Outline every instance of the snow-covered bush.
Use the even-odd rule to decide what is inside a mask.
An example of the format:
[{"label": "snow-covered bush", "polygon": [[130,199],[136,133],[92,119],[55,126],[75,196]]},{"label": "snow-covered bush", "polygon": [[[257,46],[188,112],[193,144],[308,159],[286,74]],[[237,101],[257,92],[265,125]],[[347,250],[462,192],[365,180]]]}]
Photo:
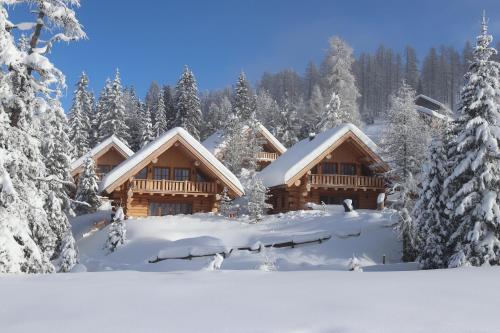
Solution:
[{"label": "snow-covered bush", "polygon": [[123,245],[126,239],[126,229],[124,219],[124,213],[122,207],[117,207],[113,220],[109,227],[108,236],[106,241],[105,248],[109,250],[109,252],[114,252],[118,246]]},{"label": "snow-covered bush", "polygon": [[69,230],[65,235],[62,241],[61,250],[60,263],[59,268],[59,272],[67,272],[72,271],[73,267],[79,262],[78,257],[78,252],[75,240],[73,236]]},{"label": "snow-covered bush", "polygon": [[76,196],[75,196],[77,207],[76,205],[75,212],[78,214],[86,214],[95,212],[101,204],[101,200],[98,194],[98,177],[95,172],[95,165],[94,161],[90,156],[84,161],[83,171],[81,174],[78,182]]},{"label": "snow-covered bush", "polygon": [[224,261],[224,257],[218,253],[217,252],[209,263],[206,269],[206,270],[211,271],[213,271],[220,270],[223,262]]},{"label": "snow-covered bush", "polygon": [[359,259],[354,255],[349,259],[348,266],[349,271],[353,271],[362,272],[363,270],[360,263]]},{"label": "snow-covered bush", "polygon": [[270,272],[271,271],[277,271],[278,269],[275,256],[262,244],[260,244],[259,251],[262,258],[262,262],[259,266],[258,269],[264,271]]}]

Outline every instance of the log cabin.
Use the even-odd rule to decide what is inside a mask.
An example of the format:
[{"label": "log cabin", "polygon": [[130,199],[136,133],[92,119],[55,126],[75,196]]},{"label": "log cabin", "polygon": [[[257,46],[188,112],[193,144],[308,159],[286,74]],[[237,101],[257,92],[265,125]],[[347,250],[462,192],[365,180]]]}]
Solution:
[{"label": "log cabin", "polygon": [[[261,124],[258,126],[260,138],[263,143],[262,150],[257,156],[258,170],[261,170],[271,163],[284,153],[287,149],[276,137],[269,132],[266,127]],[[223,160],[225,141],[222,131],[217,131],[204,140],[202,143],[208,150],[220,160]]]},{"label": "log cabin", "polygon": [[273,162],[259,173],[263,182],[270,190],[271,195],[270,202],[273,206],[273,213],[305,209],[308,203],[342,204],[345,199],[352,199],[354,208],[369,209],[376,209],[378,195],[385,192],[386,186],[384,179],[376,174],[387,172],[390,168],[382,159],[379,154],[379,149],[374,142],[370,139],[358,128],[351,124],[344,124],[314,136],[304,139],[290,148]]},{"label": "log cabin", "polygon": [[86,159],[89,157],[93,158],[96,166],[96,172],[99,178],[100,179],[118,165],[129,157],[135,153],[123,142],[117,136],[113,135],[100,143],[88,152],[76,160],[71,163],[71,174],[76,183],[77,182],[80,174],[83,170],[83,166]]},{"label": "log cabin", "polygon": [[236,176],[232,173],[198,141],[182,128],[177,127],[166,132],[156,139],[148,144],[114,169],[103,178],[99,189],[103,195],[107,196],[117,205],[123,207],[126,215],[135,217],[186,214],[201,212],[216,212],[218,208],[219,195],[226,186],[230,197],[235,198],[242,196],[244,192],[243,188]]},{"label": "log cabin", "polygon": [[440,102],[425,95],[421,94],[415,97],[415,104],[416,110],[421,116],[428,125],[432,127],[440,126],[443,122],[452,120],[453,113],[447,106]]}]

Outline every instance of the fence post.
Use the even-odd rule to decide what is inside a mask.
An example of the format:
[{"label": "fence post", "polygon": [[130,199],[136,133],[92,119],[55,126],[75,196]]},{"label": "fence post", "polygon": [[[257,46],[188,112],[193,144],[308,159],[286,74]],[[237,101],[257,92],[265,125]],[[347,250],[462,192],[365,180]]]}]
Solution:
[{"label": "fence post", "polygon": [[386,255],[384,254],[382,260],[382,262],[385,266],[386,262]]}]

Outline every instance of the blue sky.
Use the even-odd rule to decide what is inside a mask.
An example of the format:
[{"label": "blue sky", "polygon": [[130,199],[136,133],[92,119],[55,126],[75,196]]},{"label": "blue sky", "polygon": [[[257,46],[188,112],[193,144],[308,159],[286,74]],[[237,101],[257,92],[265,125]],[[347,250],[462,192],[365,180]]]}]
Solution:
[{"label": "blue sky", "polygon": [[[124,85],[134,85],[142,98],[153,79],[162,84],[175,84],[184,65],[189,65],[196,75],[201,90],[219,88],[232,84],[241,70],[245,71],[252,82],[256,82],[264,71],[278,71],[290,67],[302,73],[308,60],[320,61],[327,47],[327,41],[330,36],[339,35],[352,45],[356,53],[373,50],[381,43],[400,51],[407,44],[414,45],[421,58],[430,46],[444,43],[461,49],[466,40],[472,40],[478,31],[481,12],[484,8],[491,20],[490,29],[494,36],[500,38],[500,0],[425,0],[375,1],[263,0],[259,1],[225,0],[174,1],[152,0],[82,0],[82,5],[77,14],[88,36],[88,40],[58,45],[53,49],[51,59],[66,74],[68,89],[63,101],[65,107],[69,106],[75,82],[83,69],[87,72],[91,81],[91,87],[97,94],[107,77],[113,75],[115,68],[120,68]],[[15,21],[15,10],[11,18]]]}]

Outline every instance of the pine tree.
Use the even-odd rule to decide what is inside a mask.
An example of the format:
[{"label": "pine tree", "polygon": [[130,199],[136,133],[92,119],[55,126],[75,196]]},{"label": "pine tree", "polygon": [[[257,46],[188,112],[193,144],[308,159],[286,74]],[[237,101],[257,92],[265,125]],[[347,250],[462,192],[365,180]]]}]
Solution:
[{"label": "pine tree", "polygon": [[175,104],[174,97],[172,93],[172,88],[167,85],[163,87],[163,97],[165,108],[165,112],[166,116],[167,126],[166,128],[167,130],[173,127],[175,122],[176,117]]},{"label": "pine tree", "polygon": [[74,148],[74,156],[79,157],[86,153],[90,149],[91,137],[90,139],[91,131],[91,121],[89,117],[93,109],[93,101],[88,89],[88,78],[84,71],[82,73],[76,87],[73,98],[73,102],[69,112],[69,126],[70,130],[69,134],[69,138]]},{"label": "pine tree", "polygon": [[196,80],[193,74],[186,65],[184,71],[176,87],[176,93],[175,97],[176,105],[176,116],[175,125],[183,128],[189,132],[195,139],[200,140],[200,132],[202,124],[202,117],[200,100],[198,96],[198,90]]},{"label": "pine tree", "polygon": [[154,135],[156,138],[168,130],[167,116],[166,111],[164,100],[163,92],[160,92],[158,99],[158,101],[156,113],[155,122],[153,126],[153,131]]},{"label": "pine tree", "polygon": [[281,109],[275,124],[276,126],[273,131],[273,135],[275,135],[281,143],[287,147],[290,147],[298,141],[297,133],[298,131],[297,117],[297,113],[293,105],[291,105],[289,101],[286,97],[284,103]]},{"label": "pine tree", "polygon": [[360,118],[357,101],[360,95],[357,88],[354,76],[352,72],[352,66],[354,61],[352,48],[344,41],[337,37],[333,37],[330,41],[330,49],[323,63],[323,71],[327,89],[330,94],[334,93],[338,95],[342,101],[339,112],[349,117],[343,121],[352,123],[358,126],[360,125]]},{"label": "pine tree", "polygon": [[453,153],[453,158],[450,162],[450,173],[443,186],[452,194],[447,205],[451,216],[448,245],[452,254],[448,262],[449,267],[468,265],[478,266],[487,263],[494,265],[500,265],[500,198],[499,194],[500,182],[500,114],[499,109],[500,87],[499,79],[500,71],[500,64],[489,59],[498,52],[490,46],[493,37],[487,33],[487,19],[483,16],[481,33],[477,38],[477,43],[473,53],[473,59],[465,78],[465,84],[460,96],[459,117],[455,122],[454,135],[450,149]]},{"label": "pine tree", "polygon": [[232,105],[233,107],[233,111],[241,121],[246,122],[255,112],[255,102],[248,82],[244,73],[245,72],[241,72],[235,87]]},{"label": "pine tree", "polygon": [[232,200],[229,196],[227,187],[224,187],[224,188],[220,196],[219,205],[219,213],[222,215],[227,217],[233,211],[233,207]]},{"label": "pine tree", "polygon": [[207,124],[208,124],[207,128],[207,132],[211,134],[224,128],[226,125],[229,114],[232,112],[232,108],[231,103],[228,97],[223,96],[218,103],[214,102],[210,104],[207,115],[206,120]]},{"label": "pine tree", "polygon": [[149,111],[144,104],[141,105],[140,116],[140,148],[144,147],[146,145],[150,142],[152,142],[155,138],[153,131],[153,128],[151,122],[151,116]]},{"label": "pine tree", "polygon": [[264,214],[266,214],[267,210],[274,207],[266,201],[271,197],[269,194],[269,189],[265,187],[261,179],[254,173],[251,179],[248,187],[246,191],[248,198],[248,207],[247,207],[251,221],[258,222],[262,220]]},{"label": "pine tree", "polygon": [[275,128],[276,121],[278,117],[280,111],[279,106],[275,99],[265,90],[260,90],[256,97],[256,110],[257,118],[266,128],[271,129]]},{"label": "pine tree", "polygon": [[323,96],[319,85],[315,85],[312,89],[311,96],[308,103],[309,109],[307,114],[302,132],[302,136],[307,136],[311,133],[319,132],[318,125],[320,123],[325,112],[326,103]]},{"label": "pine tree", "polygon": [[110,253],[114,252],[117,248],[125,243],[126,237],[126,229],[124,219],[124,213],[122,207],[118,207],[113,218],[113,220],[109,227],[108,233],[108,237],[106,241],[105,247]]},{"label": "pine tree", "polygon": [[446,227],[448,217],[445,213],[446,205],[443,189],[443,184],[447,174],[447,162],[446,147],[448,146],[449,134],[449,130],[447,127],[442,136],[434,138],[429,148],[426,161],[423,167],[422,177],[422,187],[419,192],[419,197],[413,210],[414,221],[417,231],[417,238],[416,236],[418,256],[417,260],[422,264],[424,268],[432,269],[445,267],[447,263],[445,260],[447,253],[446,247],[447,235]]},{"label": "pine tree", "polygon": [[133,86],[129,88],[124,90],[124,94],[123,95],[125,111],[126,119],[125,119],[127,127],[129,128],[129,142],[130,148],[134,151],[138,151],[141,147],[141,140],[140,119],[141,115],[140,111],[141,103]]},{"label": "pine tree", "polygon": [[110,136],[115,135],[121,139],[124,143],[128,144],[129,136],[129,130],[126,124],[125,105],[124,106],[123,93],[119,70],[117,69],[115,74],[115,78],[110,84],[105,87],[105,94],[103,97],[102,103],[100,106],[100,118],[101,125],[99,129],[99,139],[101,142]]},{"label": "pine tree", "polygon": [[[55,269],[50,260],[60,257],[63,234],[70,232],[65,211],[62,188],[67,184],[65,177],[67,171],[68,154],[71,150],[67,135],[48,145],[58,135],[67,133],[66,122],[59,100],[64,86],[64,76],[50,61],[46,56],[52,44],[61,40],[70,41],[86,37],[71,7],[79,5],[78,1],[48,1],[24,1],[29,4],[20,8],[36,9],[37,19],[30,38],[29,48],[18,49],[11,34],[14,24],[10,22],[3,1],[0,5],[0,86],[2,93],[0,99],[0,174],[1,178],[0,201],[0,272],[52,273]],[[42,33],[46,38],[47,42],[40,40]],[[41,149],[45,152],[42,156]]]},{"label": "pine tree", "polygon": [[396,228],[403,241],[403,260],[413,260],[415,255],[415,228],[410,213],[413,208],[414,202],[412,198],[417,195],[417,181],[415,177],[421,170],[429,140],[428,129],[417,112],[414,104],[415,96],[414,90],[404,83],[402,87],[392,96],[387,121],[387,125],[382,137],[381,147],[384,151],[387,162],[392,163],[392,168],[387,176],[392,182],[391,191],[397,191],[400,197],[399,203],[400,207],[400,220]]},{"label": "pine tree", "polygon": [[242,135],[245,127],[236,114],[231,112],[228,117],[226,126],[223,129],[223,136],[225,144],[222,160],[225,166],[236,175],[239,176],[243,167],[245,157],[248,156],[247,151],[248,146],[244,135]]},{"label": "pine tree", "polygon": [[328,103],[324,109],[324,113],[321,115],[320,120],[316,127],[319,132],[323,132],[327,130],[342,124],[348,122],[349,116],[341,114],[341,100],[337,94],[333,93]]},{"label": "pine tree", "polygon": [[[84,161],[83,171],[79,179],[76,193],[75,198],[78,203],[78,207],[74,210],[79,214],[86,214],[95,212],[101,204],[101,200],[98,194],[98,177],[95,171],[95,164],[94,160],[90,156]],[[80,203],[86,203],[86,205]]]},{"label": "pine tree", "polygon": [[62,240],[60,260],[59,268],[59,272],[70,272],[73,267],[79,262],[78,255],[78,251],[75,240],[70,230],[68,230],[64,235]]}]

